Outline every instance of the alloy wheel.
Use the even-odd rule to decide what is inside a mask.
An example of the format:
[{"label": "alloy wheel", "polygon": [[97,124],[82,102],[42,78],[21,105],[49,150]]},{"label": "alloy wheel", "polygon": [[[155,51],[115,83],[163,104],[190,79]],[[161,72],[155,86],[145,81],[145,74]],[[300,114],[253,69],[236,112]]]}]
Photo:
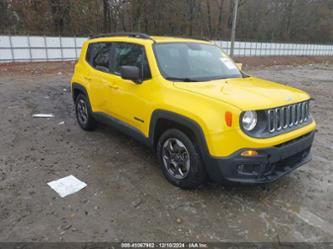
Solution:
[{"label": "alloy wheel", "polygon": [[175,138],[169,138],[164,142],[162,150],[162,156],[163,164],[166,169],[171,176],[175,178],[180,180],[185,178],[188,174],[190,170],[190,158],[189,153],[186,147],[179,139]]},{"label": "alloy wheel", "polygon": [[86,124],[88,120],[88,109],[86,103],[83,99],[79,99],[79,100],[77,104],[77,115],[80,123],[82,124]]}]

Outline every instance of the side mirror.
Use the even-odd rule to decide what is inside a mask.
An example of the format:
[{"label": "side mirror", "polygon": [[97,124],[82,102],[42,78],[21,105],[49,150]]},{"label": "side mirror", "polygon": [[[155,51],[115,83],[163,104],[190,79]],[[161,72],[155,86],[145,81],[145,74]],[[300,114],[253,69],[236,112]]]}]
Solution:
[{"label": "side mirror", "polygon": [[241,63],[236,63],[237,68],[240,70],[242,70],[243,64]]},{"label": "side mirror", "polygon": [[138,67],[134,66],[121,66],[120,69],[120,74],[123,79],[131,80],[137,84],[143,83],[142,82],[142,80],[140,76],[140,71]]}]

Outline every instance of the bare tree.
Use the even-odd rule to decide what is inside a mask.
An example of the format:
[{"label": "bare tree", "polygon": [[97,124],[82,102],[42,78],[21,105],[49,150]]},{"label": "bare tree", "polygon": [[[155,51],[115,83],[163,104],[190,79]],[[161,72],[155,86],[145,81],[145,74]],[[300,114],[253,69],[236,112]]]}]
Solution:
[{"label": "bare tree", "polygon": [[[65,25],[70,25],[70,19],[69,15],[70,11],[70,7],[69,0],[49,0],[49,4],[51,11],[52,18],[55,32],[61,35],[64,33]],[[32,4],[35,8],[38,6],[40,1],[36,1],[32,2]]]},{"label": "bare tree", "polygon": [[[19,33],[65,35],[87,35],[91,33],[122,31],[140,31],[152,34],[208,37],[212,39],[226,39],[230,38],[233,6],[234,0],[104,0],[82,0],[78,1],[68,0],[0,0],[0,30],[3,34],[10,31]],[[328,41],[333,40],[333,0],[239,0],[239,17],[237,27],[237,39],[249,39],[279,41]]]}]

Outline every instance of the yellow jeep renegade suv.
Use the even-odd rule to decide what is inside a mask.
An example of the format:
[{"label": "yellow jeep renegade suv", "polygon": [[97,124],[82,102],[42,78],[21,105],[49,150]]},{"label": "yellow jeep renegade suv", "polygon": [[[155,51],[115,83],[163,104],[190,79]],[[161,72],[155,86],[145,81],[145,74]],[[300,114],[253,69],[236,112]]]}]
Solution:
[{"label": "yellow jeep renegade suv", "polygon": [[303,91],[287,86],[249,76],[239,70],[232,60],[217,47],[207,41],[179,38],[150,36],[140,33],[115,33],[93,37],[85,42],[71,82],[72,91],[78,124],[85,130],[93,130],[96,126],[97,121],[110,124],[148,145],[156,152],[164,175],[172,183],[182,188],[194,188],[201,184],[209,177],[213,180],[220,182],[262,183],[271,182],[290,172],[310,160],[310,150],[314,137],[315,123],[309,112],[309,95]]}]

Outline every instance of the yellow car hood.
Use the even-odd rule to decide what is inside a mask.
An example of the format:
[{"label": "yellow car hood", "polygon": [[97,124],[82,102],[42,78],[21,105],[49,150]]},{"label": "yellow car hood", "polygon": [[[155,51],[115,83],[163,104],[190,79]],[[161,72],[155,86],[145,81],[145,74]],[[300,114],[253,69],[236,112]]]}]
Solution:
[{"label": "yellow car hood", "polygon": [[236,106],[242,110],[258,110],[281,106],[290,104],[306,100],[310,98],[308,94],[298,89],[281,84],[259,79],[252,77],[245,78],[239,78],[218,80],[206,82],[174,82],[175,87],[196,93],[222,101]]}]

